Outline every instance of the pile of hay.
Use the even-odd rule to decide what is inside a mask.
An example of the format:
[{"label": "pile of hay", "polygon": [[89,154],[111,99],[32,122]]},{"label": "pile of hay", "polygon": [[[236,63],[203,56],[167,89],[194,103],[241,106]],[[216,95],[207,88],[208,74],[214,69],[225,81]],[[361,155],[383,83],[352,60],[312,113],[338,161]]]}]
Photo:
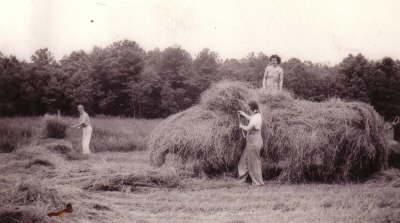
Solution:
[{"label": "pile of hay", "polygon": [[0,194],[0,200],[2,204],[10,206],[35,205],[44,206],[56,206],[62,207],[63,204],[60,197],[55,189],[49,188],[41,184],[39,180],[33,178],[25,182],[21,182],[17,185],[4,191]]},{"label": "pile of hay", "polygon": [[391,168],[376,173],[371,176],[367,183],[371,183],[378,184],[381,186],[386,186],[398,188],[400,187],[400,170],[395,168]]},{"label": "pile of hay", "polygon": [[9,223],[55,223],[60,222],[53,219],[51,219],[46,216],[40,208],[30,207],[29,208],[25,207],[19,208],[18,209],[6,207],[4,208],[0,208],[0,222]]},{"label": "pile of hay", "polygon": [[394,140],[388,140],[389,155],[388,159],[389,167],[399,168],[400,170],[400,144],[398,141]]},{"label": "pile of hay", "polygon": [[251,91],[247,85],[239,82],[233,82],[223,81],[213,86],[202,94],[201,99],[199,104],[193,107],[169,117],[156,126],[152,132],[147,143],[148,150],[150,151],[150,160],[153,165],[160,166],[165,162],[165,157],[168,153],[175,154],[179,162],[195,169],[200,169],[207,174],[212,175],[234,170],[239,159],[245,143],[245,140],[238,126],[238,120],[237,111],[240,110],[248,111],[248,103],[251,98]]},{"label": "pile of hay", "polygon": [[3,204],[0,208],[0,222],[30,222],[34,223],[49,222],[54,222],[46,216],[48,210],[52,208],[61,208],[66,205],[61,201],[61,197],[55,189],[48,188],[35,178],[31,178],[30,180],[21,182],[11,187],[0,190],[0,204]]},{"label": "pile of hay", "polygon": [[358,180],[369,176],[373,173],[387,166],[387,158],[388,152],[383,132],[384,121],[371,106],[360,102],[344,102],[338,99],[332,99],[328,101],[319,103],[302,100],[296,100],[286,92],[275,94],[261,90],[257,93],[259,101],[262,106],[264,123],[262,131],[264,144],[263,153],[264,162],[273,166],[280,166],[279,171],[275,171],[275,175],[284,181],[296,182],[307,181],[323,181]]},{"label": "pile of hay", "polygon": [[152,174],[138,175],[131,174],[129,175],[104,176],[100,179],[96,179],[84,187],[84,189],[94,191],[114,191],[133,192],[140,191],[151,188],[176,188],[181,186],[180,180],[177,176],[171,175]]},{"label": "pile of hay", "polygon": [[171,116],[155,127],[150,136],[147,145],[150,152],[150,160],[153,165],[160,166],[165,162],[165,156],[169,153],[174,154],[180,162],[195,169],[200,169],[208,175],[212,175],[235,171],[246,141],[238,127],[239,120],[237,114],[238,109],[248,112],[248,103],[252,100],[258,100],[263,116],[264,122],[262,131],[264,146],[262,153],[264,173],[265,178],[277,177],[284,181],[296,182],[307,181],[324,181],[357,180],[368,176],[386,166],[388,152],[382,130],[384,122],[371,106],[363,103],[353,102],[346,102],[336,99],[319,103],[294,99],[288,92],[272,93],[261,90],[255,90],[243,83],[223,81],[213,86],[202,95],[199,104],[182,112]]},{"label": "pile of hay", "polygon": [[63,139],[66,137],[66,133],[68,125],[67,124],[64,120],[60,119],[56,116],[52,115],[48,115],[46,114],[43,119],[41,125],[41,131],[42,137],[47,138],[52,138]]}]

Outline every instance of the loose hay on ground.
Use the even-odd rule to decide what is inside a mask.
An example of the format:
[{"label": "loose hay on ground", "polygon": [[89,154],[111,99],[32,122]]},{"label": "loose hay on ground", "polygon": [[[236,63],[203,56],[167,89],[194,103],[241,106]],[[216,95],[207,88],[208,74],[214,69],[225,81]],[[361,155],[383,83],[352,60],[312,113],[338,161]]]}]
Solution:
[{"label": "loose hay on ground", "polygon": [[374,183],[376,184],[389,186],[396,187],[400,187],[400,171],[399,169],[391,168],[390,169],[384,170],[376,173],[372,175],[370,179],[366,182],[370,183]]},{"label": "loose hay on ground", "polygon": [[36,179],[31,179],[27,181],[22,181],[17,185],[9,188],[5,190],[0,192],[0,203],[6,206],[19,206],[32,205],[47,206],[58,207],[56,206],[62,207],[61,199],[59,195],[55,189],[49,188],[42,184]]},{"label": "loose hay on ground", "polygon": [[[30,168],[36,166],[41,166],[55,168],[62,168],[66,166],[66,158],[68,158],[70,153],[68,149],[62,144],[53,143],[51,147],[47,147],[46,145],[36,146],[28,146],[20,149],[16,152],[16,156],[27,158],[23,159],[26,163],[25,167]],[[57,149],[52,148],[56,147]]]},{"label": "loose hay on ground", "polygon": [[59,194],[55,189],[49,188],[41,183],[38,179],[32,178],[25,181],[21,181],[17,184],[0,191],[0,203],[3,205],[0,208],[0,222],[33,222],[31,223],[53,222],[46,216],[47,210],[57,208],[59,209],[65,206]]},{"label": "loose hay on ground", "polygon": [[9,208],[1,208],[0,211],[0,222],[5,223],[53,223],[58,221],[56,221],[48,218],[43,211],[35,207],[11,208],[7,207]]},{"label": "loose hay on ground", "polygon": [[177,176],[156,174],[152,174],[138,175],[131,174],[127,175],[103,176],[99,179],[93,180],[87,185],[83,189],[94,191],[113,191],[134,192],[141,191],[145,189],[154,188],[176,188],[180,187],[180,180]]},{"label": "loose hay on ground", "polygon": [[25,168],[31,168],[33,166],[42,166],[54,168],[54,166],[50,161],[43,159],[35,159],[33,160],[28,162],[25,166]]}]

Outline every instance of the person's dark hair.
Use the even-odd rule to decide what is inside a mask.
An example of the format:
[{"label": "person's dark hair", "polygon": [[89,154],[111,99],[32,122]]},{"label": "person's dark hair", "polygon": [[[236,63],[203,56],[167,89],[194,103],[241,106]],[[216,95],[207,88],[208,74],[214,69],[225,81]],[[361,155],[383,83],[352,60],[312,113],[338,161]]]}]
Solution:
[{"label": "person's dark hair", "polygon": [[273,58],[277,59],[278,64],[282,63],[281,62],[281,58],[277,55],[276,54],[272,55],[269,59],[270,62]]},{"label": "person's dark hair", "polygon": [[256,101],[250,101],[252,102],[248,102],[250,103],[248,104],[250,108],[250,110],[254,111],[259,110],[259,109],[258,105]]}]

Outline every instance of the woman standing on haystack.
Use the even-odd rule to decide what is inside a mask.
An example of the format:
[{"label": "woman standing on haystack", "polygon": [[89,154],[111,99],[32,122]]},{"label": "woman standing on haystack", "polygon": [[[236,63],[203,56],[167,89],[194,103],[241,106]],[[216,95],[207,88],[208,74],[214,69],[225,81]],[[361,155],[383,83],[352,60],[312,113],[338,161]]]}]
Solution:
[{"label": "woman standing on haystack", "polygon": [[263,141],[261,136],[262,116],[261,116],[257,102],[253,101],[249,103],[249,105],[252,115],[247,115],[244,111],[239,111],[239,114],[249,120],[249,124],[246,126],[239,123],[239,127],[247,132],[246,141],[246,146],[241,156],[238,167],[239,179],[240,182],[244,183],[249,175],[250,175],[253,185],[258,186],[264,185],[262,174],[262,166],[261,162],[260,151],[263,145]]},{"label": "woman standing on haystack", "polygon": [[281,91],[283,86],[283,70],[279,65],[281,62],[281,58],[277,55],[272,55],[269,59],[269,60],[271,64],[266,67],[263,79],[263,88],[269,90],[267,91],[276,92]]}]

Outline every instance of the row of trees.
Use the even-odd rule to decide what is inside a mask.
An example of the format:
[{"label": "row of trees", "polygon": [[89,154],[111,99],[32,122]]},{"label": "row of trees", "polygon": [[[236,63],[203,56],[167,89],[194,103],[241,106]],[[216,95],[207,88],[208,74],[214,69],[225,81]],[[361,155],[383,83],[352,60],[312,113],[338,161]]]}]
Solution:
[{"label": "row of trees", "polygon": [[[164,117],[184,109],[196,103],[201,93],[213,82],[224,79],[242,80],[260,88],[263,74],[268,61],[268,56],[262,53],[257,54],[251,53],[244,59],[220,59],[217,53],[205,48],[193,58],[187,51],[179,47],[171,47],[161,50],[157,49],[146,51],[133,41],[123,40],[112,44],[104,48],[96,47],[90,52],[76,51],[56,62],[49,49],[40,49],[36,51],[29,62],[19,60],[13,56],[6,56],[0,53],[0,116],[23,115],[40,115],[46,112],[60,110],[67,114],[75,113],[76,104],[83,104],[93,114],[120,115],[149,118]],[[285,72],[284,87],[304,99],[320,101],[333,97],[370,102],[388,121],[400,113],[400,62],[387,57],[377,61],[368,60],[362,55],[349,55],[338,65],[328,66],[292,58],[281,64]]]}]

